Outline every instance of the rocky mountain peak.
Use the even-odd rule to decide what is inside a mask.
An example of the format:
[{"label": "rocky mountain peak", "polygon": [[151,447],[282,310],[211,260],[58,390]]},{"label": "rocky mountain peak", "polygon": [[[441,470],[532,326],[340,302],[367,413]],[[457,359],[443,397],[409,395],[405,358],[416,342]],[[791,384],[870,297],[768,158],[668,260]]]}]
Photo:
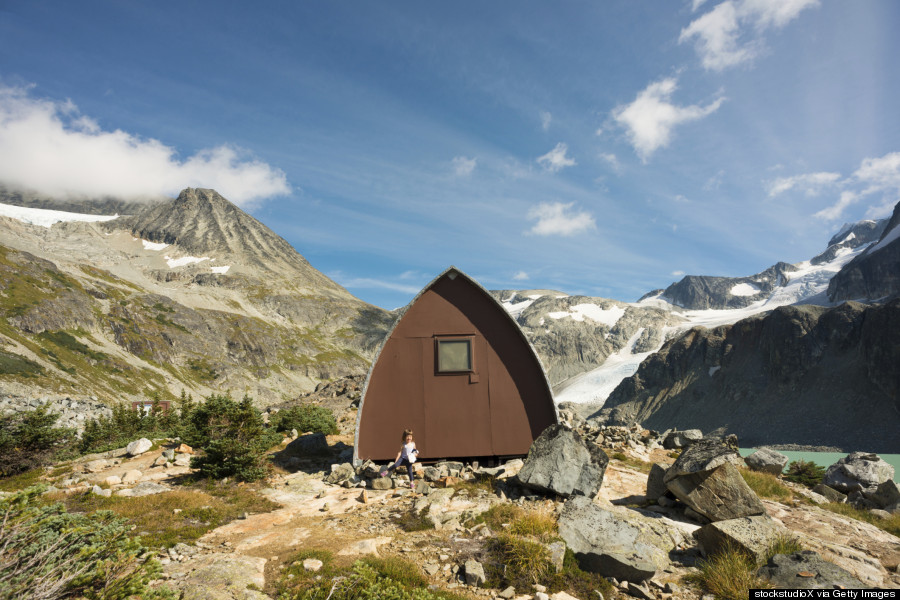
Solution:
[{"label": "rocky mountain peak", "polygon": [[315,269],[285,240],[259,221],[212,189],[186,188],[176,198],[151,204],[135,215],[110,222],[105,226],[110,229],[126,228],[135,236],[151,242],[175,245],[182,252],[191,256],[215,258],[218,264],[225,264],[234,267],[228,274],[242,274],[270,281],[273,275],[276,279],[288,279],[297,285],[320,293],[324,292],[349,297],[349,293]]}]

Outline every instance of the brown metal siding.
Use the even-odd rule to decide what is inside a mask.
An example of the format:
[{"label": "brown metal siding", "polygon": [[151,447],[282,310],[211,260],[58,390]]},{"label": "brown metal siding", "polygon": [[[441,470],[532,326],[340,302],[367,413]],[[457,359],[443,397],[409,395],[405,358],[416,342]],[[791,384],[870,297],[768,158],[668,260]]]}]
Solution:
[{"label": "brown metal siding", "polygon": [[[371,373],[362,407],[358,436],[357,456],[362,459],[388,460],[395,457],[400,447],[400,434],[405,427],[414,429],[421,458],[524,455],[537,435],[556,420],[551,394],[538,361],[514,324],[493,299],[466,278],[444,276],[427,289],[405,313],[384,346]],[[472,336],[475,366],[474,373],[437,373],[435,367],[435,336]]]}]

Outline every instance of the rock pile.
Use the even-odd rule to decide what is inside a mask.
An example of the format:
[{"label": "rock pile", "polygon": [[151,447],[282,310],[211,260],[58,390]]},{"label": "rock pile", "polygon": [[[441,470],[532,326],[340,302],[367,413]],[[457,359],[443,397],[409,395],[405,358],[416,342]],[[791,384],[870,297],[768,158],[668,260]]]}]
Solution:
[{"label": "rock pile", "polygon": [[84,429],[86,423],[99,418],[111,416],[111,409],[99,401],[95,395],[87,398],[75,399],[67,396],[53,397],[46,396],[31,398],[9,394],[1,394],[0,399],[0,414],[7,414],[33,411],[43,406],[50,412],[60,415],[55,426],[75,429],[79,435]]}]

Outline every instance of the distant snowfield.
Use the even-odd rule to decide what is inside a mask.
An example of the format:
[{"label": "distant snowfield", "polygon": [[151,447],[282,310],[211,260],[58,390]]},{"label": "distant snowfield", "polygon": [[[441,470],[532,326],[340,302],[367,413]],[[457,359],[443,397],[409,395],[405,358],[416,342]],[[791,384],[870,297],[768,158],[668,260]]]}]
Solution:
[{"label": "distant snowfield", "polygon": [[169,246],[169,244],[163,243],[156,243],[141,239],[143,246],[145,250],[155,251],[159,251],[164,249]]},{"label": "distant snowfield", "polygon": [[52,210],[22,207],[0,203],[0,216],[10,217],[26,223],[49,228],[54,224],[60,222],[80,221],[81,222],[100,222],[112,220],[118,218],[118,215],[109,216],[97,215],[91,215]]},{"label": "distant snowfield", "polygon": [[168,256],[163,256],[170,268],[175,268],[179,267],[211,260],[209,257],[204,257],[200,258],[191,256],[176,258],[171,258]]},{"label": "distant snowfield", "polygon": [[548,313],[549,318],[560,319],[570,317],[576,321],[582,322],[587,318],[594,321],[608,326],[612,328],[625,313],[625,308],[616,306],[609,309],[604,309],[597,305],[592,303],[585,303],[571,306],[568,311],[554,312]]}]

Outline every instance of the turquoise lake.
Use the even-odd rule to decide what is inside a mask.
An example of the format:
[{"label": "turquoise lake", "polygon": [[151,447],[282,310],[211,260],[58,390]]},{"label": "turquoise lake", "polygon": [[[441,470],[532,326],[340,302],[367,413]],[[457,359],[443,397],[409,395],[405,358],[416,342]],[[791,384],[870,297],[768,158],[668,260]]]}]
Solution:
[{"label": "turquoise lake", "polygon": [[[802,460],[814,462],[821,466],[827,467],[845,457],[847,453],[793,451],[779,450],[780,453],[785,455],[792,461]],[[881,458],[893,466],[895,470],[895,481],[900,482],[900,454],[878,454]],[[747,456],[757,450],[753,448],[739,448],[741,456]]]}]

